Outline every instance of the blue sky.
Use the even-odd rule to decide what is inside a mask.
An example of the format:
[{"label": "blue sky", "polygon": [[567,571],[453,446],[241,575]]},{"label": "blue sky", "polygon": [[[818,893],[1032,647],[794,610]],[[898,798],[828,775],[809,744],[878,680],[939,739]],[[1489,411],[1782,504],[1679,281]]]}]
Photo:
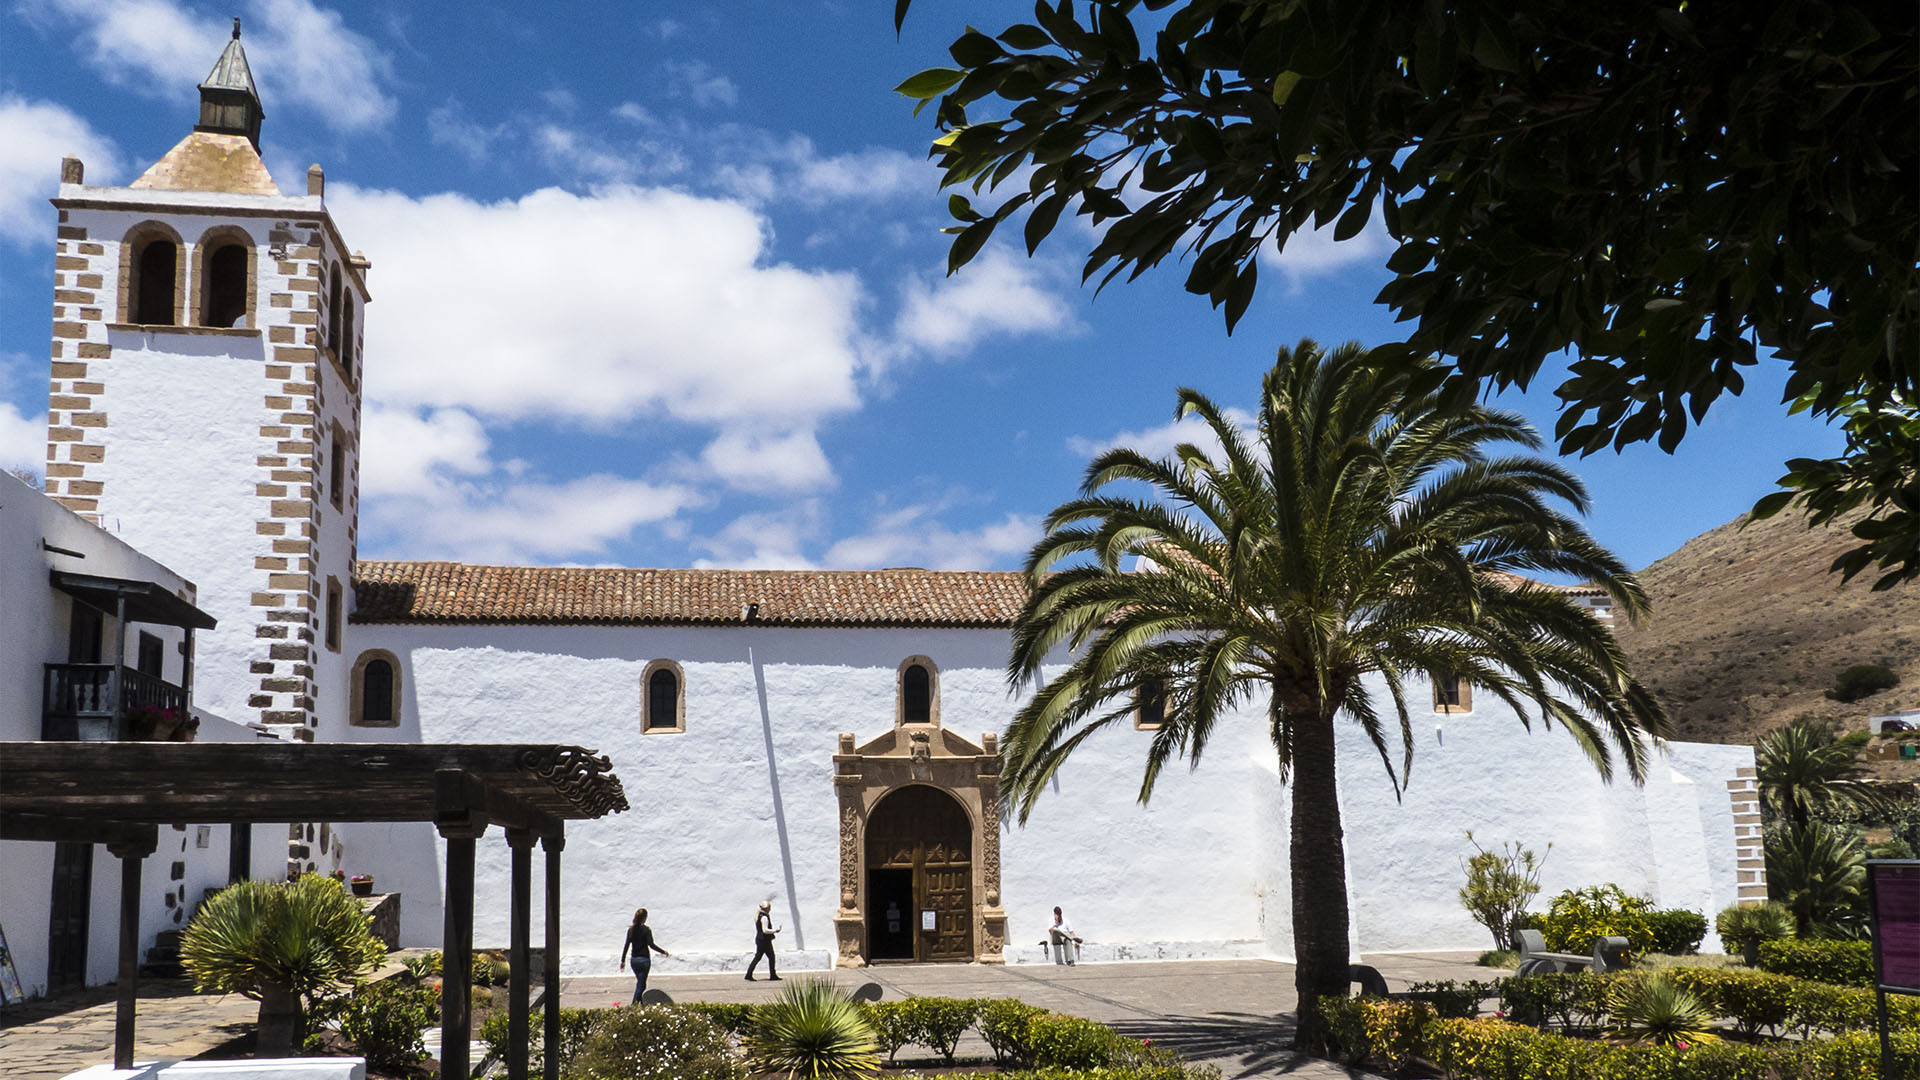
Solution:
[{"label": "blue sky", "polygon": [[[127,183],[191,129],[196,85],[218,56],[234,13],[265,101],[263,157],[283,188],[302,191],[308,163],[326,167],[329,206],[350,244],[370,257],[361,556],[654,566],[1015,567],[1043,513],[1072,494],[1089,454],[1115,442],[1167,449],[1174,387],[1192,384],[1225,403],[1248,403],[1277,345],[1302,338],[1375,343],[1394,336],[1389,313],[1373,305],[1388,248],[1377,228],[1341,245],[1303,236],[1263,267],[1262,291],[1233,337],[1176,265],[1096,295],[1077,281],[1090,233],[1065,220],[1036,260],[1022,254],[1014,229],[954,278],[944,276],[945,196],[924,151],[935,130],[890,89],[910,73],[945,62],[945,46],[969,21],[992,31],[1031,14],[1028,4],[920,0],[897,38],[890,3],[332,4],[311,0],[25,0],[0,11],[0,464],[35,465],[42,456],[55,183],[61,154],[79,153],[92,183]],[[1591,487],[1596,535],[1635,567],[1736,516],[1770,488],[1785,457],[1836,452],[1839,435],[1781,408],[1781,365],[1763,362],[1740,399],[1724,399],[1672,457],[1646,445],[1568,462]],[[1550,371],[1526,394],[1502,398],[1549,432],[1556,412]]]}]

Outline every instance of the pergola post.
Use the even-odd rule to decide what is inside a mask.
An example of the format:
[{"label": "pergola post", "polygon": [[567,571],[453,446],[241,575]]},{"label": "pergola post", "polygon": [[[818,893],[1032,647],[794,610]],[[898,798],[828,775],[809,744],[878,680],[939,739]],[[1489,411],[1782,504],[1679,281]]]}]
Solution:
[{"label": "pergola post", "polygon": [[140,923],[141,870],[144,857],[155,849],[157,842],[156,832],[150,829],[143,840],[122,840],[108,844],[108,850],[120,860],[121,875],[114,1064],[115,1069],[132,1069],[134,1057]]},{"label": "pergola post", "polygon": [[545,894],[544,917],[545,924],[544,969],[544,1074],[545,1080],[559,1080],[560,1008],[560,887],[561,853],[565,846],[564,834],[556,833],[542,838],[542,846],[545,852]]},{"label": "pergola post", "polygon": [[530,854],[536,838],[526,828],[508,828],[505,833],[511,856],[509,1028],[507,1059],[509,1080],[526,1080],[528,1054],[530,975],[529,935],[530,931]]},{"label": "pergola post", "polygon": [[473,925],[475,844],[487,826],[483,818],[470,824],[456,825],[443,821],[438,825],[447,845],[443,943],[441,1080],[468,1080],[470,1069],[472,937]]}]

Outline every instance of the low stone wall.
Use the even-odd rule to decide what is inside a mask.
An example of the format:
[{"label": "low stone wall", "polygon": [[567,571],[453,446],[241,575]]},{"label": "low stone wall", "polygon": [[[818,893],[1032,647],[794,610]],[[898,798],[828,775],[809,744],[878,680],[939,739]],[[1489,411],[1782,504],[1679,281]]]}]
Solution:
[{"label": "low stone wall", "polygon": [[401,894],[391,893],[360,898],[365,909],[372,919],[371,933],[391,951],[399,949]]}]

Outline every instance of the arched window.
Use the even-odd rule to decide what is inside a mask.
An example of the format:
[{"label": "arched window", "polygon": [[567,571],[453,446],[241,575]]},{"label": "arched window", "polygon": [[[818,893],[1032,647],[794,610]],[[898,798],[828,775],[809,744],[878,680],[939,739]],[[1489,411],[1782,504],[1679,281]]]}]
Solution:
[{"label": "arched window", "polygon": [[924,656],[913,656],[904,661],[898,669],[896,724],[937,724],[939,708],[937,670],[932,661]]},{"label": "arched window", "polygon": [[177,312],[176,287],[179,248],[174,241],[155,238],[140,244],[135,255],[130,290],[134,311],[133,323],[145,325],[175,325]]},{"label": "arched window", "polygon": [[1151,679],[1141,686],[1136,696],[1135,727],[1139,730],[1151,731],[1161,729],[1166,723],[1168,706],[1167,687],[1163,679]]},{"label": "arched window", "polygon": [[644,733],[676,732],[685,731],[683,674],[678,664],[669,660],[655,660],[647,666],[642,679],[642,729]]},{"label": "arched window", "polygon": [[361,655],[356,662],[352,675],[352,695],[350,705],[350,722],[357,726],[393,727],[398,725],[399,663],[393,654],[384,650],[372,650]]},{"label": "arched window", "polygon": [[222,242],[207,249],[203,261],[201,325],[225,328],[244,325],[249,314],[250,252],[247,246],[236,242]]},{"label": "arched window", "polygon": [[343,355],[341,342],[342,318],[342,274],[338,265],[333,265],[329,274],[330,283],[328,287],[327,300],[328,306],[326,343],[334,347],[336,357]]},{"label": "arched window", "polygon": [[338,351],[342,368],[351,382],[353,374],[353,357],[355,345],[354,313],[350,294],[342,304],[341,320],[342,330]]}]

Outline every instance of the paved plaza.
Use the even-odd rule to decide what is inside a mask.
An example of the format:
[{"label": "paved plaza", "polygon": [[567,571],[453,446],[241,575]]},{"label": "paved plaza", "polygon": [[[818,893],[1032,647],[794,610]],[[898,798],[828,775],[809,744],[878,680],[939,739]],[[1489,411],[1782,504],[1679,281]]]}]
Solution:
[{"label": "paved plaza", "polygon": [[[880,984],[886,1001],[913,996],[1012,997],[1059,1012],[1093,1019],[1196,1060],[1217,1063],[1228,1080],[1281,1076],[1303,1080],[1371,1077],[1291,1053],[1292,965],[1260,960],[1049,965],[886,965],[830,972],[787,972],[787,976],[824,976],[849,989],[869,981]],[[0,1073],[12,1080],[51,1080],[111,1058],[113,1011],[111,987],[28,1005],[0,1016]],[[179,980],[144,980],[138,1015],[138,1059],[187,1058],[208,1052],[249,1029],[258,1005],[237,995],[195,995]],[[1489,978],[1502,973],[1474,966],[1472,953],[1377,954],[1358,958],[1379,968],[1395,991],[1428,980]],[[649,982],[679,1001],[750,1002],[772,999],[782,984],[718,975],[660,975]],[[574,977],[561,982],[562,1003],[570,1007],[608,1007],[631,1000],[632,978],[610,975],[606,977]],[[986,1045],[971,1035],[960,1053],[985,1057]]]}]

